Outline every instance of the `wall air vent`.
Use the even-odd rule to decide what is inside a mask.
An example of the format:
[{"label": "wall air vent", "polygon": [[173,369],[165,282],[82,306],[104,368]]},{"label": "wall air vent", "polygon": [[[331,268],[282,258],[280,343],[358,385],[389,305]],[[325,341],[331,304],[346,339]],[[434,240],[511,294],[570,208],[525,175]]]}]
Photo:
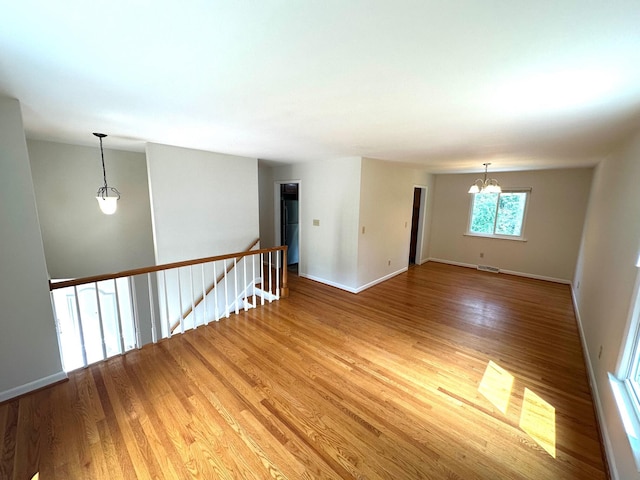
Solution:
[{"label": "wall air vent", "polygon": [[500,271],[501,270],[497,267],[485,265],[477,265],[477,270],[489,272],[494,273],[499,273]]}]

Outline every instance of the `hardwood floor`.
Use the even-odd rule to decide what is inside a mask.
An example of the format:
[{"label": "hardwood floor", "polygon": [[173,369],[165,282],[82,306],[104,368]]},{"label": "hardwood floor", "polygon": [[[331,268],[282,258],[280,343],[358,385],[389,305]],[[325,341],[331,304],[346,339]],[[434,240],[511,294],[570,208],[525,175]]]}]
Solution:
[{"label": "hardwood floor", "polygon": [[133,479],[302,478],[485,479],[607,479],[568,286],[438,264],[426,263],[356,296],[291,275],[289,298],[70,374],[69,381],[0,405],[0,479],[29,479],[38,471],[41,479]]}]

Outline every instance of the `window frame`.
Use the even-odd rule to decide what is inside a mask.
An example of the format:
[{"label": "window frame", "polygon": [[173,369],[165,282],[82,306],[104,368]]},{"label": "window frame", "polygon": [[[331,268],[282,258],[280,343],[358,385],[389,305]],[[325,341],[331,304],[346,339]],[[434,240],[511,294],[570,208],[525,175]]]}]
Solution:
[{"label": "window frame", "polygon": [[[622,422],[630,444],[636,466],[636,470],[640,473],[640,383],[635,380],[640,373],[640,268],[636,276],[633,294],[633,301],[629,311],[627,325],[620,356],[615,371],[615,375],[609,372],[609,380],[621,417]],[[635,266],[640,267],[640,258]]]},{"label": "window frame", "polygon": [[470,198],[469,213],[465,235],[470,236],[488,238],[519,241],[526,241],[525,232],[527,213],[532,190],[530,187],[519,187],[515,188],[503,188],[501,192],[498,195],[498,200],[496,204],[496,213],[494,222],[493,231],[495,232],[496,225],[498,220],[498,215],[500,200],[500,195],[512,193],[526,193],[525,204],[521,223],[520,236],[491,233],[492,234],[471,232],[471,226],[473,218],[473,211],[476,195],[480,195],[482,193],[474,193],[470,194]]}]

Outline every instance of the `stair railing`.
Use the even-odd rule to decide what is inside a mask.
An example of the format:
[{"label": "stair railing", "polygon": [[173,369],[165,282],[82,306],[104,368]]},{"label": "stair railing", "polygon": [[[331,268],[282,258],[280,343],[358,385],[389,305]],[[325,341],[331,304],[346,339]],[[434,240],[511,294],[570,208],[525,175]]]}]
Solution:
[{"label": "stair railing", "polygon": [[[182,314],[182,317],[175,321],[170,330],[172,334],[180,326],[181,322],[187,319],[188,317],[217,286],[235,267],[239,258],[235,257],[233,263],[229,264],[222,273],[220,273],[203,294],[201,294],[191,307],[188,308],[187,311]],[[261,241],[257,237],[243,252],[250,252]]]},{"label": "stair railing", "polygon": [[[65,371],[69,371],[99,361],[172,335],[177,327],[171,321],[178,309],[180,332],[229,316],[232,311],[238,313],[241,305],[243,310],[257,307],[256,295],[261,297],[260,305],[288,296],[286,246],[252,250],[257,241],[245,251],[76,279],[49,282]],[[183,305],[190,305],[186,311]]]}]

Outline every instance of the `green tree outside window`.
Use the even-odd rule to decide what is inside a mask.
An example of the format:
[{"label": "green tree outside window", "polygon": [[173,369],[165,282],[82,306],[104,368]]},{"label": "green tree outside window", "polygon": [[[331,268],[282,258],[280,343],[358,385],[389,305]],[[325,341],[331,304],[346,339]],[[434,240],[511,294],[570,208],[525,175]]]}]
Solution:
[{"label": "green tree outside window", "polygon": [[522,234],[522,226],[528,193],[526,192],[503,192],[501,193],[482,193],[474,194],[472,212],[470,221],[469,232],[473,234],[507,236],[520,237]]}]

